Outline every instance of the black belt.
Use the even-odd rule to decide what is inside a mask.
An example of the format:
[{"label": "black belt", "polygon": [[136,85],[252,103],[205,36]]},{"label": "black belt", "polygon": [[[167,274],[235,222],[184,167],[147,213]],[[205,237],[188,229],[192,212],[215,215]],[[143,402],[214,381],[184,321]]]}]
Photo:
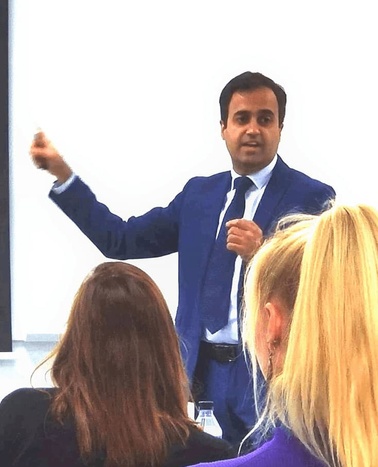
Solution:
[{"label": "black belt", "polygon": [[200,346],[200,352],[207,357],[221,363],[226,363],[235,361],[237,357],[242,353],[242,347],[238,344],[221,344],[201,341]]}]

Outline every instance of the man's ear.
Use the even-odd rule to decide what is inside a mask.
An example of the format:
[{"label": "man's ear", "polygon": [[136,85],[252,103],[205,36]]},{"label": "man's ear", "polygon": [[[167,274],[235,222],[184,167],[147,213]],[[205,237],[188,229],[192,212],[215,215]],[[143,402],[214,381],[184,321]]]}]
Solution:
[{"label": "man's ear", "polygon": [[221,132],[221,136],[223,140],[225,139],[224,136],[224,132],[226,128],[226,127],[223,121],[221,120],[220,119]]},{"label": "man's ear", "polygon": [[267,342],[275,342],[279,343],[283,340],[286,330],[288,317],[288,313],[286,307],[282,303],[277,300],[272,300],[265,304],[265,311],[267,315],[267,329],[266,334]]}]

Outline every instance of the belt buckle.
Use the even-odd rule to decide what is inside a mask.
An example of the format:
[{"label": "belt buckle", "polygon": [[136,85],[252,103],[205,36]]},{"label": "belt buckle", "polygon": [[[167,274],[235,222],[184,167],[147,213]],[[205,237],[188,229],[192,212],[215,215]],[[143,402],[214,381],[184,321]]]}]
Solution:
[{"label": "belt buckle", "polygon": [[232,346],[224,344],[216,344],[215,349],[214,347],[215,352],[218,357],[219,358],[216,359],[222,363],[229,363],[235,361],[237,356],[233,351],[236,349]]}]

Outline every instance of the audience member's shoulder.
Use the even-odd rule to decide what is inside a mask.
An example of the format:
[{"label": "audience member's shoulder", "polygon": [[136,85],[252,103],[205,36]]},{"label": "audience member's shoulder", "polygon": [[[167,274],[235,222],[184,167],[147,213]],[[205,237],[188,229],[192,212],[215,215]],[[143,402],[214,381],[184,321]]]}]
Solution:
[{"label": "audience member's shoulder", "polygon": [[274,432],[273,438],[265,443],[259,448],[252,452],[236,458],[209,464],[205,463],[198,464],[196,467],[276,467],[297,467],[301,466],[312,467],[325,467],[323,463],[312,455],[301,442],[285,429],[277,428]]},{"label": "audience member's shoulder", "polygon": [[190,435],[184,447],[178,445],[174,447],[168,460],[164,465],[164,467],[181,467],[196,464],[202,462],[211,462],[220,460],[233,458],[237,456],[237,449],[232,446],[226,441],[222,439],[216,438],[196,428],[194,426],[191,430]]},{"label": "audience member's shoulder", "polygon": [[233,464],[232,467],[249,465],[259,467],[276,467],[278,464],[281,467],[295,467],[299,466],[314,467],[325,467],[323,463],[311,454],[307,449],[289,430],[281,427],[275,429],[273,438],[268,441],[255,451],[240,458],[242,462],[237,464]]},{"label": "audience member's shoulder", "polygon": [[10,393],[1,400],[1,406],[14,406],[21,410],[26,406],[32,406],[46,403],[48,404],[52,396],[56,390],[55,388],[20,388]]},{"label": "audience member's shoulder", "polygon": [[222,457],[217,457],[217,459],[221,459],[230,458],[236,457],[237,453],[237,448],[233,447],[229,442],[223,439],[217,438],[207,433],[200,429],[193,428],[190,437],[189,436],[188,444],[194,448],[203,449],[212,448],[215,455],[221,454]]}]

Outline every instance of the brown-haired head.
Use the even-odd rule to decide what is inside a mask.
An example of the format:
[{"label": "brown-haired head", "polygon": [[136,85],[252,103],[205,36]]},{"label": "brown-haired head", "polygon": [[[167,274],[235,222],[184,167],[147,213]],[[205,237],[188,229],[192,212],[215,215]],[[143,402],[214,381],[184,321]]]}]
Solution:
[{"label": "brown-haired head", "polygon": [[161,462],[169,444],[187,438],[190,421],[187,417],[188,383],[180,354],[178,339],[167,304],[155,282],[138,267],[122,262],[107,262],[99,265],[89,274],[80,287],[73,303],[65,334],[55,350],[55,358],[52,369],[52,379],[59,389],[53,408],[59,420],[69,414],[74,417],[78,432],[78,441],[83,458],[90,458],[92,453],[99,449],[106,449],[109,464],[128,458],[127,465]]}]

